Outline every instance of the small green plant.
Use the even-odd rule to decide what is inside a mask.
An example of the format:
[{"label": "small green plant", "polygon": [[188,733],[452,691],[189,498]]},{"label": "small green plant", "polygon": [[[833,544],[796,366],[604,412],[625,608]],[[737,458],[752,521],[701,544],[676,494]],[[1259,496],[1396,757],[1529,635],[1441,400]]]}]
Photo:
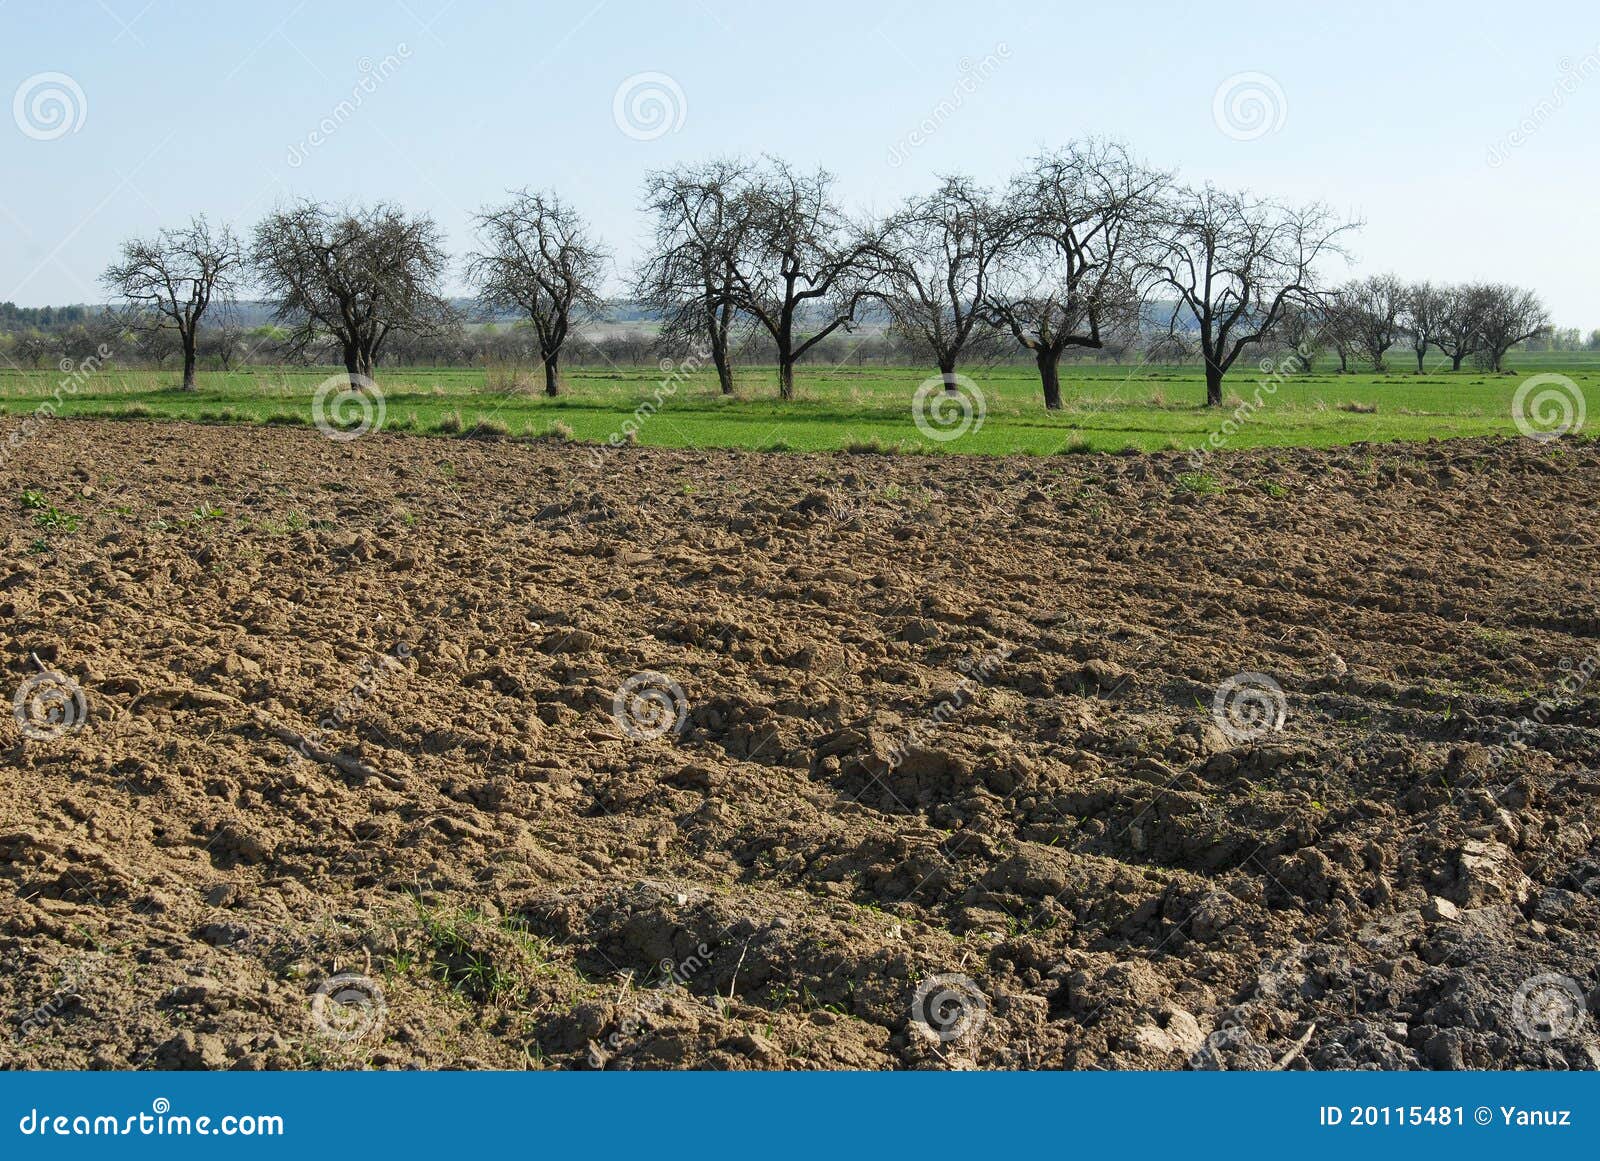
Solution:
[{"label": "small green plant", "polygon": [[201,504],[195,508],[191,517],[197,522],[211,521],[221,519],[225,516],[224,510],[213,505]]},{"label": "small green plant", "polygon": [[36,527],[50,531],[70,533],[77,531],[81,524],[81,517],[75,514],[64,512],[52,505],[36,511],[33,520]]},{"label": "small green plant", "polygon": [[416,903],[418,922],[425,941],[430,976],[480,1004],[514,998],[524,988],[528,976],[551,972],[550,948],[515,917],[495,921],[473,909],[434,909],[418,899]]},{"label": "small green plant", "polygon": [[1180,488],[1193,494],[1212,494],[1222,490],[1220,482],[1214,477],[1207,473],[1199,472],[1192,472],[1179,475],[1176,482]]},{"label": "small green plant", "polygon": [[800,997],[800,992],[789,984],[780,982],[769,985],[769,994],[771,1003],[774,1008],[781,1010],[795,1003]]},{"label": "small green plant", "polygon": [[21,502],[24,509],[31,510],[37,510],[47,507],[47,501],[43,493],[35,489],[23,490],[21,497]]},{"label": "small green plant", "polygon": [[1261,491],[1268,496],[1274,499],[1279,499],[1287,494],[1287,489],[1283,486],[1273,481],[1262,481],[1259,486]]},{"label": "small green plant", "polygon": [[28,550],[29,554],[38,555],[52,552],[52,547],[48,541],[42,538],[35,538],[30,544]]}]

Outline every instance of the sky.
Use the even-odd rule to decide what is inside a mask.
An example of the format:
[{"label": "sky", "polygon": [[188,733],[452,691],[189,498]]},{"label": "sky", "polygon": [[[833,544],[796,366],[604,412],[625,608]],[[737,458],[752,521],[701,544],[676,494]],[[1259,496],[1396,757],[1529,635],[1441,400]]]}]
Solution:
[{"label": "sky", "polygon": [[578,0],[560,5],[437,0],[197,5],[169,0],[0,0],[0,126],[0,300],[31,306],[105,300],[97,279],[123,240],[203,214],[245,233],[269,210],[290,200],[393,201],[437,218],[458,255],[472,249],[471,214],[515,187],[552,188],[588,216],[625,273],[647,236],[639,201],[646,171],[716,155],[771,153],[836,174],[840,199],[854,212],[882,212],[954,172],[1000,186],[1030,154],[1085,136],[1112,136],[1184,181],[1238,187],[1292,201],[1319,200],[1366,223],[1352,244],[1351,275],[1392,271],[1410,279],[1509,281],[1538,289],[1558,326],[1599,327],[1600,5],[1552,0],[1509,14],[1504,3],[1230,3],[1222,10],[1166,1],[1118,6],[932,0],[776,5],[718,0]]}]

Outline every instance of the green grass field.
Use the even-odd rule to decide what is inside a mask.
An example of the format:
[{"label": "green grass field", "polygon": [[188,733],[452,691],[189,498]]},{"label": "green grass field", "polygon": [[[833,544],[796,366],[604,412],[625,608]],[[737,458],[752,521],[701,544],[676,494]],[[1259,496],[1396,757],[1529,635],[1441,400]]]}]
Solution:
[{"label": "green grass field", "polygon": [[[1243,360],[1226,384],[1230,402],[1222,411],[1203,408],[1203,380],[1198,366],[1063,365],[1064,411],[1044,410],[1031,367],[968,368],[984,397],[984,422],[945,442],[923,437],[913,419],[913,396],[929,372],[920,368],[801,367],[796,400],[780,402],[770,368],[742,367],[738,396],[724,399],[708,373],[672,382],[657,368],[574,368],[567,376],[567,394],[551,401],[537,391],[491,390],[483,369],[392,368],[379,373],[388,430],[446,434],[482,426],[521,437],[570,432],[578,441],[605,442],[660,395],[660,408],[637,423],[638,443],[662,446],[824,451],[864,446],[937,453],[1048,454],[1064,451],[1187,450],[1202,444],[1232,419],[1239,400],[1254,401],[1261,384],[1274,381]],[[1593,410],[1600,405],[1600,354],[1522,353],[1511,357],[1512,372],[1496,376],[1473,369],[1412,374],[1397,355],[1391,373],[1337,375],[1326,358],[1313,374],[1282,377],[1249,419],[1227,425],[1226,448],[1272,445],[1325,446],[1363,441],[1408,440],[1516,433],[1511,402],[1518,386],[1534,373],[1555,372],[1571,377]],[[202,373],[197,392],[177,391],[174,372],[118,371],[91,376],[76,385],[58,371],[0,372],[0,411],[13,415],[33,411],[59,393],[62,416],[147,417],[222,422],[311,423],[313,393],[334,369],[296,367]]]}]

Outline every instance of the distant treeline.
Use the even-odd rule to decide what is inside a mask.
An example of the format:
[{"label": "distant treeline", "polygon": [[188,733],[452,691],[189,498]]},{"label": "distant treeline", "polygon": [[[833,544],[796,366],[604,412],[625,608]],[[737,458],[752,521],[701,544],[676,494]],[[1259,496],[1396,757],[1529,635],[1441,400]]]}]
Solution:
[{"label": "distant treeline", "polygon": [[[0,367],[34,370],[77,360],[103,346],[110,352],[110,364],[131,368],[163,369],[175,366],[182,352],[171,331],[131,331],[124,327],[116,313],[101,305],[21,307],[0,302]],[[474,322],[451,334],[395,337],[385,361],[396,366],[485,366],[501,371],[540,367],[538,336],[528,321],[504,317]],[[230,305],[218,324],[199,328],[199,363],[206,370],[230,370],[245,366],[339,365],[339,352],[332,343],[301,353],[292,350],[286,332],[270,323],[271,304],[248,302]],[[579,325],[566,357],[576,366],[644,366],[658,363],[667,349],[650,310],[624,301]],[[830,336],[806,351],[799,361],[807,365],[918,365],[927,358],[923,344],[870,321],[854,334]],[[1140,341],[1112,342],[1103,350],[1086,349],[1066,356],[1082,363],[1192,362],[1193,355],[1181,350],[1162,350],[1167,331],[1150,327]],[[1521,345],[1527,351],[1600,352],[1600,329],[1556,328]],[[767,366],[775,362],[776,352],[760,333],[750,333],[737,353],[743,362]],[[985,353],[985,364],[1026,365],[1033,361],[1027,351],[1002,348]]]}]

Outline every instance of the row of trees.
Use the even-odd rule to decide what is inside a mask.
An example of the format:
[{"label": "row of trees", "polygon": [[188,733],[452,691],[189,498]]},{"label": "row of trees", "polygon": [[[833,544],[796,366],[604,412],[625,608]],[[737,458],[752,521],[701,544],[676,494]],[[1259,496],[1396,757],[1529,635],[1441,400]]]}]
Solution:
[{"label": "row of trees", "polygon": [[1337,353],[1343,371],[1354,357],[1364,359],[1376,370],[1385,370],[1387,352],[1403,340],[1411,347],[1419,372],[1424,370],[1428,351],[1435,350],[1450,360],[1452,370],[1457,372],[1469,357],[1496,371],[1500,371],[1506,354],[1514,347],[1549,331],[1548,314],[1535,293],[1504,284],[1435,285],[1427,282],[1407,283],[1392,275],[1378,275],[1347,284],[1303,309],[1305,316],[1290,323],[1326,342]]},{"label": "row of trees", "polygon": [[[665,349],[695,352],[714,366],[724,392],[734,391],[734,359],[756,334],[775,359],[780,397],[793,396],[795,365],[873,311],[887,317],[892,335],[926,353],[954,391],[958,366],[1019,349],[1035,361],[1046,407],[1061,407],[1058,367],[1066,352],[1124,346],[1154,328],[1170,353],[1196,353],[1204,364],[1208,404],[1221,404],[1227,372],[1253,347],[1286,345],[1303,354],[1331,344],[1345,361],[1359,350],[1377,366],[1402,337],[1460,360],[1481,351],[1497,369],[1507,349],[1546,330],[1548,320],[1535,295],[1503,286],[1410,287],[1387,275],[1335,288],[1322,279],[1354,226],[1320,204],[1292,205],[1243,193],[1180,184],[1113,142],[1089,139],[1037,157],[999,193],[956,176],[878,219],[854,219],[843,210],[828,172],[800,170],[778,158],[718,159],[649,174],[644,203],[653,225],[652,246],[631,274],[634,294],[658,316]],[[436,223],[389,204],[347,209],[305,202],[270,214],[245,242],[203,220],[128,245],[104,281],[126,303],[126,326],[174,335],[191,387],[206,313],[249,281],[270,299],[293,354],[331,343],[357,383],[396,342],[445,333],[463,321],[441,290],[451,263]],[[524,317],[535,335],[548,395],[559,393],[561,356],[577,325],[601,310],[611,256],[577,211],[553,193],[522,191],[476,215],[477,247],[464,268],[484,307]]]}]

